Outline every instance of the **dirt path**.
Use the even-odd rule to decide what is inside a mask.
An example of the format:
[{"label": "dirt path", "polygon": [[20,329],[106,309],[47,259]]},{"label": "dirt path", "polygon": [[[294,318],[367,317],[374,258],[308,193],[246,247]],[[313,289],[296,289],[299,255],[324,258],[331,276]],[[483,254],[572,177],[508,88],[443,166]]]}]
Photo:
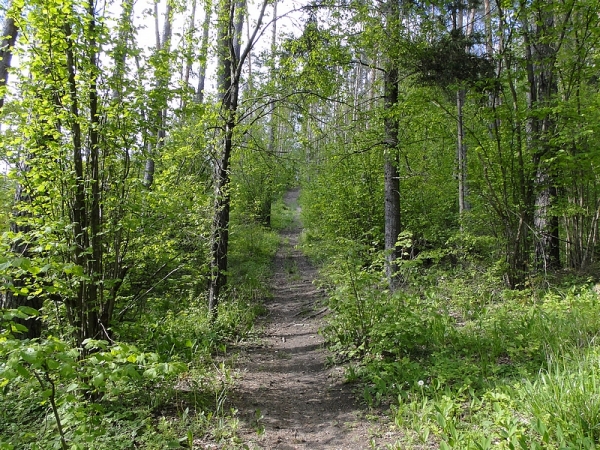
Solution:
[{"label": "dirt path", "polygon": [[394,440],[384,423],[385,419],[361,409],[353,397],[350,386],[343,383],[343,369],[338,367],[326,367],[327,352],[323,348],[323,339],[318,333],[325,312],[321,304],[324,294],[312,284],[317,271],[296,247],[301,229],[298,219],[298,190],[286,194],[285,201],[295,212],[294,225],[283,232],[283,243],[278,252],[274,264],[273,291],[274,297],[266,305],[269,312],[261,345],[244,351],[239,362],[241,379],[232,399],[232,405],[239,410],[240,424],[239,436],[249,449],[351,449],[380,448]]}]

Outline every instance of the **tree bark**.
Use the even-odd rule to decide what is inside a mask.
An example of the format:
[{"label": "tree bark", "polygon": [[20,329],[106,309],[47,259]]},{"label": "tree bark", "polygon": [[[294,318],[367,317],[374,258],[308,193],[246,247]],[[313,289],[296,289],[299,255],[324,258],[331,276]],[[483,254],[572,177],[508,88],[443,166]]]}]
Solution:
[{"label": "tree bark", "polygon": [[236,0],[235,7],[235,11],[234,15],[235,17],[234,28],[233,43],[235,59],[234,64],[235,66],[240,59],[242,33],[246,12],[246,0]]},{"label": "tree bark", "polygon": [[467,169],[467,147],[464,141],[465,136],[464,129],[463,111],[465,96],[466,93],[464,88],[459,88],[456,95],[457,113],[457,150],[458,172],[459,214],[462,219],[464,213],[470,210],[470,206],[468,200]]},{"label": "tree bark", "polygon": [[400,196],[400,190],[398,164],[398,138],[399,126],[397,118],[393,117],[393,109],[398,100],[398,71],[393,67],[389,67],[384,76],[386,117],[384,122],[385,134],[384,175],[384,195],[385,207],[384,211],[385,233],[386,273],[390,287],[394,290],[399,283],[398,266],[397,262],[401,257],[401,250],[396,246],[401,229]]},{"label": "tree bark", "polygon": [[96,20],[93,0],[89,0],[88,7],[88,22],[89,80],[88,100],[89,116],[88,146],[89,156],[89,176],[91,180],[89,216],[91,255],[91,260],[88,259],[89,292],[88,297],[89,311],[88,320],[91,325],[90,335],[86,337],[100,338],[101,333],[108,328],[111,317],[106,317],[107,323],[101,324],[101,317],[106,314],[103,295],[104,291],[101,285],[103,270],[103,264],[101,202],[100,148],[99,129],[100,131],[99,103],[97,87],[97,74],[98,70],[96,32]]},{"label": "tree bark", "polygon": [[18,33],[18,28],[14,20],[12,10],[11,12],[12,0],[7,9],[7,14],[5,18],[2,32],[2,36],[0,40],[0,109],[3,107],[5,98],[5,93],[3,89],[7,85],[8,79],[8,71],[11,66],[12,54]]},{"label": "tree bark", "polygon": [[235,5],[234,0],[221,0],[219,14],[218,44],[218,92],[221,102],[221,111],[223,123],[221,142],[221,153],[215,164],[214,185],[214,213],[211,246],[212,257],[211,266],[211,275],[209,287],[209,311],[214,314],[219,303],[221,292],[227,281],[227,270],[229,235],[230,203],[229,185],[230,181],[229,167],[233,142],[233,133],[235,126],[235,113],[237,109],[238,92],[237,87],[233,85],[232,71],[234,63],[239,60],[236,56],[235,22],[233,23],[235,16]]},{"label": "tree bark", "polygon": [[[391,51],[387,56],[386,69],[384,73],[384,134],[385,138],[384,159],[384,236],[385,270],[387,279],[390,289],[394,290],[400,285],[401,278],[398,272],[399,267],[397,261],[402,257],[401,250],[396,246],[401,230],[400,189],[398,163],[399,141],[398,137],[399,129],[399,121],[394,110],[398,102],[399,88],[399,72],[396,59]],[[386,26],[389,39],[400,38],[400,10],[399,3],[394,0],[389,0],[386,6]]]},{"label": "tree bark", "polygon": [[218,306],[222,289],[227,285],[228,252],[230,211],[230,198],[229,187],[230,181],[229,166],[233,145],[233,133],[235,126],[234,118],[230,118],[224,128],[221,157],[215,168],[215,188],[214,213],[212,239],[212,247],[211,276],[209,288],[209,311],[214,314]]},{"label": "tree bark", "polygon": [[[82,146],[82,134],[79,110],[79,103],[75,69],[74,48],[71,24],[67,22],[64,26],[66,43],[67,84],[69,92],[70,132],[73,149],[72,159],[74,168],[75,186],[71,209],[71,221],[73,225],[73,239],[75,243],[73,251],[73,259],[75,264],[86,269],[87,250],[89,246],[85,195],[84,160]],[[66,304],[70,322],[74,326],[77,343],[81,344],[91,331],[87,319],[87,311],[88,307],[86,294],[88,290],[87,284],[84,280],[80,280],[75,297],[68,300]]]},{"label": "tree bark", "polygon": [[[468,199],[468,191],[467,146],[465,142],[464,121],[463,112],[466,94],[466,87],[460,86],[456,93],[457,119],[457,150],[458,182],[459,214],[462,220],[464,213],[470,210],[470,205]],[[472,9],[465,30],[464,35],[468,37],[472,32],[474,25],[474,20],[475,10]],[[463,34],[463,16],[464,12],[462,7],[459,7],[457,11],[458,21],[457,19],[458,32]],[[470,50],[467,45],[466,51]]]},{"label": "tree bark", "polygon": [[[83,275],[78,281],[78,290],[75,297],[66,301],[69,319],[75,329],[75,338],[79,347],[87,338],[100,339],[105,336],[110,319],[104,310],[102,279],[103,272],[102,223],[101,211],[102,203],[100,163],[100,130],[99,101],[97,87],[98,65],[98,52],[96,38],[96,20],[93,0],[89,0],[87,7],[87,28],[85,41],[88,61],[76,61],[71,23],[66,22],[64,26],[66,42],[67,83],[69,91],[69,107],[71,116],[68,122],[70,126],[69,132],[72,142],[75,183],[71,211],[74,245],[73,262],[83,268]],[[80,95],[76,71],[78,67],[82,67],[81,73],[87,77],[87,97],[84,102]],[[88,112],[87,131],[84,135],[82,110]],[[106,318],[107,323],[101,323],[101,316]],[[80,109],[80,103],[86,104],[84,108]]]},{"label": "tree bark", "polygon": [[[261,201],[260,220],[266,227],[271,227],[271,208],[273,195],[270,181],[267,179],[265,192],[262,193]],[[269,122],[268,158],[274,157],[277,151],[276,147],[277,129],[277,121],[276,114],[277,106],[275,103],[270,111]],[[272,25],[271,48],[271,56],[272,60],[271,73],[271,80],[274,76],[274,72],[276,48],[277,26],[276,18],[277,16],[277,0],[275,0],[273,4],[273,14],[274,20]]]}]

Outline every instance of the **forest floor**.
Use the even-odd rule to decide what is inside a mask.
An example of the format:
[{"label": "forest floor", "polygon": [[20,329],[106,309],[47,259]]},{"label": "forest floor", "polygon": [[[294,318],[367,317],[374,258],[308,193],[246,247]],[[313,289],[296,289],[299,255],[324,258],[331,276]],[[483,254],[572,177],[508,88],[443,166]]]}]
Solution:
[{"label": "forest floor", "polygon": [[327,363],[328,354],[318,330],[324,325],[323,316],[327,314],[324,302],[324,292],[313,285],[317,273],[315,268],[296,246],[302,229],[299,218],[298,189],[286,193],[285,203],[294,212],[294,221],[282,234],[282,243],[275,258],[272,285],[273,297],[265,303],[268,313],[263,323],[261,336],[258,341],[242,349],[237,366],[240,378],[230,400],[231,406],[238,411],[239,422],[238,436],[246,447],[252,449],[351,449],[384,448],[398,437],[390,431],[389,420],[383,413],[360,405],[353,393],[353,386],[344,382],[344,368]]}]

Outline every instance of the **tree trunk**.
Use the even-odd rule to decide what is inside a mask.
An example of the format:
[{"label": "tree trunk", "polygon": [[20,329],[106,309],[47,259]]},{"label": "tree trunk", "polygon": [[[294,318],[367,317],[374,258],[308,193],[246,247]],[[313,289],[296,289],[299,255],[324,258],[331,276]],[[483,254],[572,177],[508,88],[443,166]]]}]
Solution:
[{"label": "tree trunk", "polygon": [[[87,232],[88,228],[86,208],[81,126],[79,114],[78,94],[75,71],[75,64],[71,24],[67,22],[64,26],[67,45],[66,50],[67,77],[70,99],[70,131],[73,148],[72,160],[74,165],[75,189],[71,210],[71,219],[73,226],[73,236],[74,240],[73,259],[75,264],[86,269],[87,250],[89,246],[88,236]],[[80,345],[90,332],[87,321],[87,282],[81,280],[74,298],[70,299],[66,304],[71,324],[75,327],[76,342]]]},{"label": "tree trunk", "polygon": [[185,51],[184,56],[186,61],[185,63],[183,79],[183,85],[185,89],[181,102],[181,108],[182,110],[186,107],[187,92],[189,88],[189,81],[192,68],[193,58],[192,59],[193,49],[193,39],[195,31],[195,20],[197,4],[197,0],[192,0],[192,9],[189,24],[189,29],[187,30],[186,37]]},{"label": "tree trunk", "polygon": [[214,215],[212,228],[211,251],[212,255],[211,266],[211,274],[209,286],[209,301],[208,305],[210,313],[214,315],[218,306],[222,289],[227,284],[227,277],[230,209],[230,194],[229,190],[230,176],[229,168],[233,141],[233,133],[235,126],[235,115],[237,108],[238,87],[233,85],[232,71],[235,63],[239,61],[236,55],[235,23],[231,23],[235,18],[235,0],[221,0],[220,10],[218,11],[219,23],[217,49],[218,47],[218,91],[221,102],[221,112],[223,125],[220,145],[221,149],[219,157],[215,163],[214,184]]},{"label": "tree trunk", "polygon": [[103,272],[103,263],[101,201],[100,147],[99,131],[101,127],[99,113],[99,103],[97,87],[97,73],[98,65],[96,47],[96,26],[94,4],[94,0],[89,0],[88,7],[88,32],[89,70],[88,74],[89,80],[88,101],[89,119],[88,143],[90,188],[89,211],[89,218],[91,254],[91,259],[88,259],[88,274],[89,278],[88,285],[89,322],[92,328],[88,337],[95,338],[108,337],[110,336],[101,336],[109,326],[110,317],[106,317],[107,323],[102,324],[101,319],[104,307],[103,288],[101,284]]},{"label": "tree trunk", "polygon": [[[159,101],[156,106],[156,110],[152,112],[155,116],[154,132],[155,138],[154,148],[151,142],[148,145],[148,157],[146,161],[144,174],[143,183],[146,188],[151,188],[154,180],[155,166],[155,156],[160,153],[160,149],[164,146],[164,141],[166,137],[166,123],[167,111],[166,98]],[[169,54],[172,34],[172,4],[168,1],[165,17],[162,40],[160,36],[158,18],[157,1],[155,4],[155,18],[156,50],[157,54],[164,53],[165,56]],[[170,80],[170,75],[165,78],[161,76],[156,76],[156,89],[163,91],[167,91]],[[163,58],[159,64],[164,63]],[[166,71],[170,74],[170,70]]]},{"label": "tree trunk", "polygon": [[12,54],[18,33],[18,28],[13,18],[12,5],[12,0],[7,7],[7,13],[4,22],[1,39],[0,40],[0,110],[4,104],[5,94],[4,89],[8,81],[8,71],[11,66]]},{"label": "tree trunk", "polygon": [[227,283],[227,270],[229,235],[230,206],[230,194],[229,190],[230,178],[229,166],[233,150],[234,131],[238,120],[237,115],[240,81],[243,64],[247,58],[262,25],[262,21],[267,4],[267,0],[263,1],[255,29],[243,51],[237,47],[235,36],[235,28],[241,16],[241,21],[243,25],[243,10],[236,14],[236,7],[239,3],[234,0],[221,0],[218,15],[219,20],[217,49],[218,57],[218,89],[221,102],[220,112],[222,123],[220,141],[220,153],[215,162],[214,196],[214,212],[211,237],[211,258],[208,305],[211,316],[215,317],[222,292]]},{"label": "tree trunk", "polygon": [[222,152],[220,160],[215,169],[215,189],[214,213],[212,237],[212,246],[211,277],[209,287],[209,311],[214,314],[219,303],[221,292],[227,283],[228,254],[229,234],[230,206],[230,198],[229,187],[230,181],[229,166],[233,144],[233,133],[235,125],[235,121],[229,120],[225,127],[222,145]]},{"label": "tree trunk", "polygon": [[[107,336],[107,331],[111,317],[107,315],[106,307],[111,307],[104,304],[103,271],[102,218],[101,212],[102,202],[100,159],[100,131],[99,100],[97,88],[98,66],[98,58],[96,20],[93,0],[89,0],[87,7],[87,29],[85,35],[87,61],[76,59],[74,48],[76,39],[72,34],[72,28],[69,22],[65,22],[67,84],[69,89],[69,102],[70,116],[68,121],[73,150],[72,158],[74,169],[74,192],[71,209],[74,247],[72,261],[83,269],[83,274],[78,281],[78,289],[75,297],[66,300],[67,312],[72,326],[74,326],[77,345],[81,346],[86,339],[100,339]],[[85,99],[81,96],[75,68],[81,68],[80,76],[85,75],[88,84]],[[88,115],[87,121],[83,120],[82,111],[87,111]],[[103,324],[102,317],[107,321]],[[86,106],[80,108],[80,103]],[[86,128],[81,127],[86,122]]]},{"label": "tree trunk", "polygon": [[[558,216],[550,210],[556,200],[557,194],[556,185],[548,161],[555,152],[550,141],[555,130],[555,122],[549,110],[558,93],[558,85],[556,80],[555,67],[557,53],[556,44],[549,39],[554,28],[554,14],[541,5],[531,27],[526,16],[527,10],[523,9],[524,18],[526,61],[529,88],[528,97],[529,118],[527,123],[528,143],[532,151],[533,171],[533,182],[530,199],[535,203],[531,206],[535,236],[535,265],[540,270],[552,270],[560,268],[560,254]],[[540,115],[539,108],[547,108],[544,113]]]},{"label": "tree trunk", "polygon": [[204,99],[204,95],[206,75],[208,48],[208,42],[210,27],[210,21],[212,10],[211,6],[212,4],[210,0],[206,3],[205,16],[202,28],[202,39],[200,47],[199,58],[200,62],[198,84],[196,92],[196,103],[203,103]]},{"label": "tree trunk", "polygon": [[[398,163],[399,157],[399,122],[395,109],[398,102],[399,90],[399,77],[398,60],[395,54],[395,50],[393,46],[387,50],[384,76],[384,134],[385,138],[384,157],[384,235],[385,269],[387,280],[391,290],[396,289],[402,280],[398,272],[399,267],[397,262],[401,257],[401,250],[396,246],[401,229],[400,190]],[[386,29],[388,38],[393,41],[400,38],[401,27],[400,14],[400,2],[396,0],[389,0],[385,5],[385,13]]]},{"label": "tree trunk", "polygon": [[386,275],[391,289],[395,289],[400,283],[397,260],[401,258],[401,250],[396,245],[401,229],[400,196],[400,190],[398,164],[398,140],[399,124],[393,110],[398,100],[398,71],[392,63],[384,75],[385,103],[386,116],[384,123],[385,142],[384,159],[384,199],[385,203],[384,212],[385,231],[384,246],[386,257]]},{"label": "tree trunk", "polygon": [[467,147],[464,141],[465,133],[464,133],[463,110],[465,95],[465,89],[461,88],[457,91],[456,97],[457,101],[457,149],[459,197],[459,214],[462,219],[464,213],[470,210],[470,206],[468,202],[467,169]]},{"label": "tree trunk", "polygon": [[[265,192],[262,193],[261,202],[260,217],[261,223],[267,227],[271,227],[271,208],[273,195],[270,180],[267,180],[265,188]],[[277,152],[276,146],[277,130],[277,120],[276,118],[277,106],[275,103],[270,111],[269,124],[269,136],[267,157],[271,158],[275,156]],[[277,14],[277,0],[275,0],[273,4],[273,14],[274,20],[272,25],[271,48],[272,68],[275,64],[274,60],[276,51],[277,24],[276,20]],[[273,71],[271,68],[271,80],[274,76]]]},{"label": "tree trunk", "polygon": [[[457,118],[457,150],[458,182],[459,214],[462,219],[465,212],[470,211],[470,205],[468,201],[468,186],[467,181],[468,177],[467,164],[467,146],[465,142],[464,122],[463,111],[466,94],[466,89],[460,86],[456,94]],[[474,27],[474,22],[475,10],[472,8],[466,26],[465,36],[470,36]],[[463,16],[464,12],[461,6],[456,13],[458,17],[457,24],[459,33],[463,33]],[[470,50],[467,45],[466,51]]]},{"label": "tree trunk", "polygon": [[539,270],[555,270],[560,268],[559,227],[559,219],[557,215],[550,212],[550,210],[557,197],[557,189],[553,184],[554,180],[549,174],[545,164],[540,164],[536,176],[535,183],[539,191],[536,196],[535,205],[534,226],[537,234],[536,238],[535,253],[536,264]]},{"label": "tree trunk", "polygon": [[234,56],[235,54],[234,66],[238,65],[241,55],[241,45],[243,26],[245,18],[246,10],[246,0],[236,0],[235,7],[235,18],[234,27],[233,44]]}]

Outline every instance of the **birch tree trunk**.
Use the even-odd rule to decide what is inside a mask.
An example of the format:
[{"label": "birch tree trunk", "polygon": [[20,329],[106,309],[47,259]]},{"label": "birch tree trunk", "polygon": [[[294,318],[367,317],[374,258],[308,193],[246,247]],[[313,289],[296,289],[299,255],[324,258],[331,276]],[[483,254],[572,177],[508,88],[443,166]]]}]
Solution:
[{"label": "birch tree trunk", "polygon": [[[166,124],[167,110],[166,99],[161,99],[156,106],[156,110],[151,112],[154,116],[154,142],[150,141],[147,148],[148,154],[145,167],[143,183],[146,188],[151,188],[154,182],[155,164],[155,155],[159,154],[161,149],[164,145],[164,141],[166,137]],[[165,19],[162,36],[162,41],[160,36],[158,14],[158,2],[155,2],[155,23],[156,45],[156,51],[158,55],[164,54],[165,58],[160,58],[159,64],[168,64],[168,56],[171,44],[173,11],[171,2],[167,2],[167,6],[165,14]],[[166,70],[169,75],[165,76],[162,73],[156,76],[156,84],[155,89],[162,91],[167,91],[170,80],[170,76],[171,70]],[[161,70],[156,70],[155,72],[164,72]],[[161,92],[158,96],[161,97]]]},{"label": "birch tree trunk", "polygon": [[[464,121],[464,116],[463,112],[466,94],[466,88],[461,86],[457,91],[456,95],[457,117],[457,151],[458,183],[459,213],[461,219],[466,211],[467,212],[471,209],[468,199],[468,177],[467,154],[467,146],[465,142]],[[474,25],[475,8],[471,9],[464,34],[467,38],[471,35]],[[457,25],[459,33],[463,33],[464,24],[463,19],[464,10],[460,6],[457,11]]]}]

